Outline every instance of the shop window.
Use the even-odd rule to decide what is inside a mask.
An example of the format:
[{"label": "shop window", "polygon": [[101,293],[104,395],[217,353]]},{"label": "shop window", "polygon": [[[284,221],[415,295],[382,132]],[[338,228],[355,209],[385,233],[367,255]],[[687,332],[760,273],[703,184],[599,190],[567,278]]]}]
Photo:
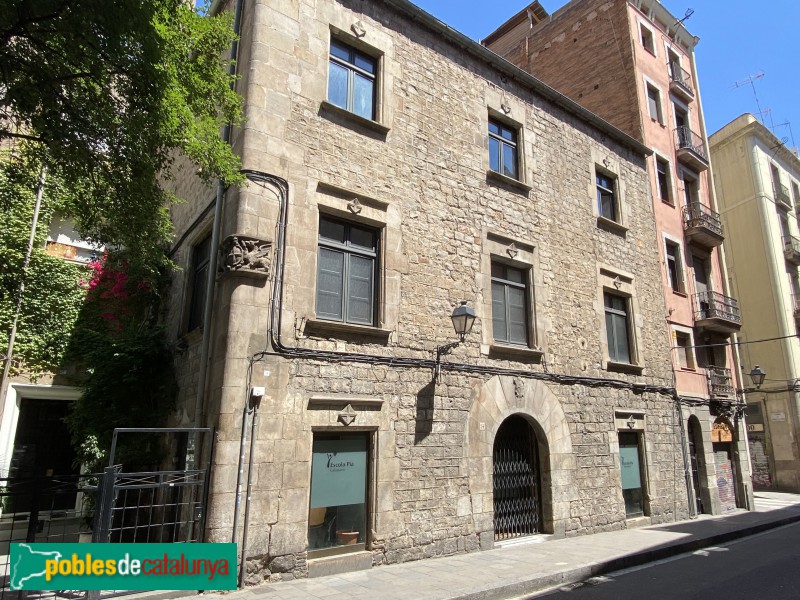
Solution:
[{"label": "shop window", "polygon": [[308,531],[308,551],[317,555],[331,554],[365,549],[368,527],[367,501],[369,453],[368,433],[346,434],[336,434],[316,433],[313,440]]}]

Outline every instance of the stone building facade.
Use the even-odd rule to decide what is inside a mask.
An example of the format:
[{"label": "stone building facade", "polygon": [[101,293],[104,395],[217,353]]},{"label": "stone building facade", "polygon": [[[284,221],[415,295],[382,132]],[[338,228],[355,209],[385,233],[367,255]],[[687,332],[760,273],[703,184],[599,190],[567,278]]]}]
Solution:
[{"label": "stone building facade", "polygon": [[[672,383],[653,207],[648,191],[647,147],[404,0],[260,0],[244,6],[238,62],[247,120],[230,138],[243,163],[249,185],[223,194],[215,293],[209,298],[202,293],[209,270],[214,190],[203,189],[188,173],[176,182],[178,193],[191,200],[172,209],[179,236],[171,256],[184,269],[175,276],[169,322],[180,345],[181,396],[177,424],[213,425],[217,430],[207,535],[210,541],[244,540],[248,584],[490,548],[507,538],[539,534],[573,536],[685,518],[689,511],[679,416]],[[465,300],[478,317],[472,330],[459,345],[449,316]],[[196,406],[203,334],[211,341],[205,401]],[[238,466],[251,464],[249,502],[237,494]],[[211,327],[200,332],[198,313],[213,301]],[[614,204],[618,220],[603,218],[600,199]]]},{"label": "stone building facade", "polygon": [[656,224],[663,291],[666,308],[666,330],[670,340],[675,385],[682,401],[686,451],[690,464],[694,512],[717,514],[738,508],[752,508],[752,488],[743,413],[738,357],[733,342],[743,323],[737,299],[731,294],[724,261],[724,243],[728,235],[718,211],[694,53],[698,39],[657,0],[572,0],[549,16],[537,1],[512,18],[483,41],[485,45],[599,115],[649,147],[653,151],[647,162],[650,188]]}]

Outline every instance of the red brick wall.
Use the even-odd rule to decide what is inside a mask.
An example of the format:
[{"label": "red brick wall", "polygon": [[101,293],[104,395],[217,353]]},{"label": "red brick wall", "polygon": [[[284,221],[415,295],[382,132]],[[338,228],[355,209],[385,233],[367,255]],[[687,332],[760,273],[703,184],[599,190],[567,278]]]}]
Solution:
[{"label": "red brick wall", "polygon": [[522,68],[637,139],[643,139],[636,92],[636,82],[633,53],[626,0],[574,0],[547,19],[530,29],[515,29],[488,46],[511,62]]}]

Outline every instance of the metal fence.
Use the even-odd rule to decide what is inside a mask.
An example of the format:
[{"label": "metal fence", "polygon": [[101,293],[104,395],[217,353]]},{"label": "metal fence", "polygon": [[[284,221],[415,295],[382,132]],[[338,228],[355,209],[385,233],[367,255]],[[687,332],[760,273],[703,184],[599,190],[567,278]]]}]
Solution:
[{"label": "metal fence", "polygon": [[[94,501],[97,493],[98,475],[67,475],[30,478],[0,478],[0,572],[2,579],[1,599],[20,598],[25,593],[9,591],[9,548],[11,543],[30,542],[72,543],[91,540]],[[75,597],[75,592],[27,592],[27,598],[62,597]]]},{"label": "metal fence", "polygon": [[29,478],[16,477],[0,478],[0,574],[2,578],[0,600],[65,598],[86,600],[128,593],[116,591],[92,592],[70,590],[56,591],[13,591],[9,589],[10,567],[9,560],[10,544],[23,542],[75,543],[87,542],[132,543],[202,542],[204,535],[210,461],[213,450],[213,434],[211,429],[119,429],[114,432],[111,457],[113,461],[118,433],[128,433],[204,435],[210,444],[203,468],[138,472],[123,472],[121,466],[108,466],[103,473]]}]

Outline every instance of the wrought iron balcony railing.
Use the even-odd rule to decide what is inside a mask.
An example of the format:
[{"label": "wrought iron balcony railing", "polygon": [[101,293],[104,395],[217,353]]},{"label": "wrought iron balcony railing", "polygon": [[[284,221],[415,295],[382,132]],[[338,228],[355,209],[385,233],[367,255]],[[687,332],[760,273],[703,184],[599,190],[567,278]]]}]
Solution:
[{"label": "wrought iron balcony railing", "polygon": [[741,315],[737,300],[735,299],[713,291],[708,291],[695,294],[694,298],[695,322],[715,321],[733,325],[735,330],[741,326]]},{"label": "wrought iron balcony railing", "polygon": [[723,233],[723,229],[720,214],[714,211],[708,207],[698,202],[693,202],[683,208],[684,226],[684,230],[687,236],[692,239],[709,247],[714,247],[720,244],[724,238]]},{"label": "wrought iron balcony railing", "polygon": [[694,98],[694,91],[690,74],[678,64],[674,62],[670,62],[668,65],[670,74],[670,79],[672,88],[678,87],[685,97],[690,98]]},{"label": "wrought iron balcony railing", "polygon": [[796,265],[800,264],[800,239],[793,236],[784,237],[784,254],[787,261]]},{"label": "wrought iron balcony railing", "polygon": [[702,137],[687,126],[680,126],[675,129],[676,141],[676,147],[679,159],[684,159],[688,158],[690,163],[697,169],[707,168],[709,160],[707,151]]},{"label": "wrought iron balcony railing", "polygon": [[706,369],[710,398],[718,398],[722,397],[727,398],[735,396],[735,390],[730,369],[721,367],[709,366]]}]

